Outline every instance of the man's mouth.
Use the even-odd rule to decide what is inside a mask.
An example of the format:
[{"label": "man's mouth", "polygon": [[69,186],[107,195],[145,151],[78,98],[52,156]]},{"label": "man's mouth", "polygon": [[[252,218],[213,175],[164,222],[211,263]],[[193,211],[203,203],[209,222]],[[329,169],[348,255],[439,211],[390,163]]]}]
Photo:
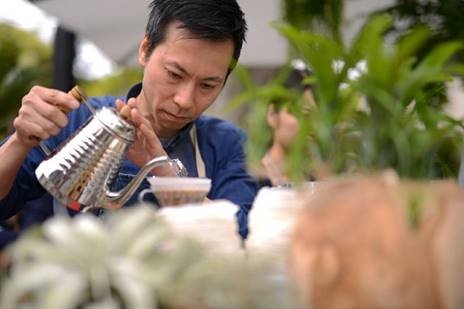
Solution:
[{"label": "man's mouth", "polygon": [[183,123],[189,120],[189,117],[182,116],[165,111],[163,111],[167,119],[174,122],[181,122]]}]

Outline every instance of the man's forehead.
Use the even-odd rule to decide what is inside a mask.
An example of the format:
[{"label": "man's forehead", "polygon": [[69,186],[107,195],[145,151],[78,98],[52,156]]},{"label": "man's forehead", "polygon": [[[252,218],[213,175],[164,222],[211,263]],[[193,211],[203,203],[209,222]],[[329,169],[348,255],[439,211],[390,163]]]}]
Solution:
[{"label": "man's forehead", "polygon": [[192,37],[183,33],[171,33],[171,36],[166,38],[165,42],[156,47],[162,49],[163,58],[164,62],[176,67],[183,71],[189,71],[189,67],[200,65],[203,63],[209,63],[204,72],[208,75],[217,76],[217,75],[222,76],[222,69],[227,70],[233,60],[233,42],[229,41],[217,41]]},{"label": "man's forehead", "polygon": [[171,60],[166,60],[165,63],[170,66],[171,66],[177,70],[182,72],[182,73],[190,76],[195,75],[200,79],[204,81],[219,82],[224,82],[225,78],[225,73],[223,72],[205,72],[200,75],[194,74],[194,72],[190,72],[188,67],[187,66],[183,66],[182,63],[178,62],[175,60],[169,61]]}]

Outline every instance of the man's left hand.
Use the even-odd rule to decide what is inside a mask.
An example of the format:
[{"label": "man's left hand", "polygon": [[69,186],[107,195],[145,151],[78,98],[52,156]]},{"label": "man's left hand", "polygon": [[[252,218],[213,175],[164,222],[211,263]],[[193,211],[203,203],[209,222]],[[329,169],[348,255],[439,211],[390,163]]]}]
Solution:
[{"label": "man's left hand", "polygon": [[[128,100],[127,104],[130,108],[130,121],[136,128],[136,139],[129,149],[127,154],[127,158],[141,168],[149,161],[156,157],[167,156],[167,154],[163,148],[159,139],[148,120],[142,116],[137,108],[137,103],[135,97]],[[167,166],[161,166],[153,169],[152,174],[160,176],[173,176],[176,174],[170,166],[166,165]],[[119,111],[126,105],[122,100],[116,99],[116,107]]]}]

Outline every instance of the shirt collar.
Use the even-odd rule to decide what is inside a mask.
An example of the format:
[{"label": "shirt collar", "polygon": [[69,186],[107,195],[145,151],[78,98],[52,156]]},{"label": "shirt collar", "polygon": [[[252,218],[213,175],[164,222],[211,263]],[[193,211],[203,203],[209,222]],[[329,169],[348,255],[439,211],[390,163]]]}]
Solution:
[{"label": "shirt collar", "polygon": [[[190,131],[193,125],[193,121],[183,128],[176,134],[172,137],[165,140],[161,140],[161,145],[162,143],[163,148],[167,148],[175,143],[188,137]],[[126,102],[131,98],[137,97],[140,93],[142,89],[142,83],[137,83],[130,88],[126,96]]]}]

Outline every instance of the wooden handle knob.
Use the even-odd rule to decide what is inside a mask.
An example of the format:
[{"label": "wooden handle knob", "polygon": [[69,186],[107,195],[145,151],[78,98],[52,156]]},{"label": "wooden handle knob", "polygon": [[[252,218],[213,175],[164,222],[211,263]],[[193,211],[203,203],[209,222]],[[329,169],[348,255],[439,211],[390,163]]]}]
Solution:
[{"label": "wooden handle knob", "polygon": [[128,122],[131,123],[131,108],[127,105],[126,105],[122,107],[119,113],[122,118]]},{"label": "wooden handle knob", "polygon": [[[75,99],[81,103],[85,102],[87,99],[87,97],[85,93],[80,87],[76,85],[69,91],[68,90],[68,94],[72,95]],[[62,106],[60,106],[59,109],[65,113],[67,113],[71,110],[69,108]]]},{"label": "wooden handle knob", "polygon": [[82,103],[87,100],[87,97],[83,90],[78,86],[76,85],[67,93],[70,94],[77,100],[81,103]]}]

